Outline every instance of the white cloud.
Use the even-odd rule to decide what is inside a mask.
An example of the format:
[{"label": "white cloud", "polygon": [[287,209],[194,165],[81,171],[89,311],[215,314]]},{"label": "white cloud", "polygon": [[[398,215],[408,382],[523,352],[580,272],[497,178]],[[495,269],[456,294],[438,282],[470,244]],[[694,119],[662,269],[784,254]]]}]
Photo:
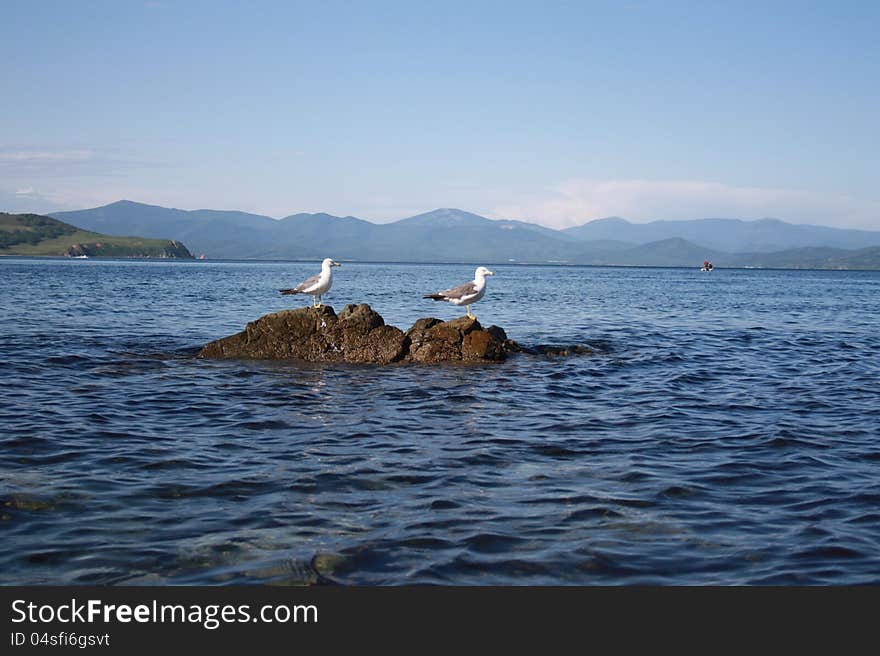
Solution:
[{"label": "white cloud", "polygon": [[65,178],[108,177],[121,177],[132,171],[158,167],[159,163],[140,160],[131,157],[124,153],[87,148],[83,148],[0,145],[0,179],[11,180],[18,180],[19,186],[36,183],[42,186],[43,182],[53,179],[52,186],[57,186],[57,180]]},{"label": "white cloud", "polygon": [[6,190],[0,187],[0,212],[27,212],[43,214],[55,211],[78,208],[66,201],[62,195],[51,192],[45,193],[31,186],[10,190]]},{"label": "white cloud", "polygon": [[94,152],[90,150],[77,149],[57,150],[23,149],[4,148],[0,147],[0,162],[16,163],[20,164],[35,163],[45,163],[78,162],[90,160],[94,157]]},{"label": "white cloud", "polygon": [[799,190],[736,186],[713,182],[686,180],[618,180],[569,179],[545,191],[495,206],[491,211],[494,216],[518,217],[552,227],[564,228],[602,217],[619,216],[638,222],[660,219],[727,218],[754,219],[768,217],[778,218],[794,223],[807,223],[880,229],[880,203],[864,201],[847,196]]}]

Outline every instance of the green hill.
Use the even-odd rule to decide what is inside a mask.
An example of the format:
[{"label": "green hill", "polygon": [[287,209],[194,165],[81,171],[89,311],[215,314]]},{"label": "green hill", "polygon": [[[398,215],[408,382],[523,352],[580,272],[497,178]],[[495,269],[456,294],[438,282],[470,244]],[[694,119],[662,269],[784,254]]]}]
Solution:
[{"label": "green hill", "polygon": [[14,214],[0,213],[0,255],[53,256],[77,256],[81,255],[115,257],[172,258],[192,258],[192,255],[182,243],[172,240],[112,236],[86,231],[50,217],[32,214]]}]

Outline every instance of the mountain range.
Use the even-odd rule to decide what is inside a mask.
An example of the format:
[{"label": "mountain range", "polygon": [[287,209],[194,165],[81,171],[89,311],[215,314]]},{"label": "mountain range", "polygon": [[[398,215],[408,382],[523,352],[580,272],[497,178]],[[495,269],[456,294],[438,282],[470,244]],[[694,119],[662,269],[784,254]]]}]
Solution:
[{"label": "mountain range", "polygon": [[880,268],[880,232],[793,224],[776,219],[745,220],[712,218],[683,221],[670,220],[636,224],[617,217],[595,220],[572,228],[556,230],[523,221],[490,219],[458,209],[440,209],[390,223],[378,224],[354,217],[339,217],[327,214],[295,214],[281,219],[235,211],[173,209],[120,200],[104,207],[52,214],[57,218],[87,230],[116,235],[134,235],[177,240],[210,258],[258,259],[320,259],[329,256],[339,259],[369,261],[498,262],[678,266],[697,266],[706,258],[721,267],[739,266],[801,268]]}]

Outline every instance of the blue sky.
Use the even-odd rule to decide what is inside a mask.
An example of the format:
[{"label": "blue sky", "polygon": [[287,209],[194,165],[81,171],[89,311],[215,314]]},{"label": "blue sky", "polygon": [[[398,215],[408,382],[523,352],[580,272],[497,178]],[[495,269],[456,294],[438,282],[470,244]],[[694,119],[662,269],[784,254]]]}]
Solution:
[{"label": "blue sky", "polygon": [[519,218],[561,228],[612,214],[635,220],[716,216],[751,218],[773,216],[793,222],[880,229],[880,44],[880,3],[874,2],[433,2],[243,2],[2,0],[0,14],[0,211],[37,211],[89,207],[124,198],[179,208],[241,209],[278,217],[301,211],[324,211],[385,222],[438,207],[459,207],[492,217]]}]

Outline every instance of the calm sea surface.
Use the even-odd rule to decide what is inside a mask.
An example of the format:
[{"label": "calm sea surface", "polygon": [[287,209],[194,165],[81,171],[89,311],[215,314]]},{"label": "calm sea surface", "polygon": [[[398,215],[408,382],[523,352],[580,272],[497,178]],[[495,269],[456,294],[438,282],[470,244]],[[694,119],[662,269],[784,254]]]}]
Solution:
[{"label": "calm sea surface", "polygon": [[[597,354],[564,359],[524,356],[493,366],[380,367],[196,360],[193,354],[204,342],[233,333],[264,313],[307,303],[276,292],[317,271],[317,264],[273,263],[0,260],[0,584],[84,583],[607,584],[880,583],[880,273],[539,267],[496,266],[486,298],[474,308],[484,325],[498,324],[521,344],[589,344]],[[390,323],[405,328],[421,316],[455,317],[461,310],[420,297],[471,278],[472,266],[345,264],[325,300],[339,311],[348,302],[368,302]]]}]

